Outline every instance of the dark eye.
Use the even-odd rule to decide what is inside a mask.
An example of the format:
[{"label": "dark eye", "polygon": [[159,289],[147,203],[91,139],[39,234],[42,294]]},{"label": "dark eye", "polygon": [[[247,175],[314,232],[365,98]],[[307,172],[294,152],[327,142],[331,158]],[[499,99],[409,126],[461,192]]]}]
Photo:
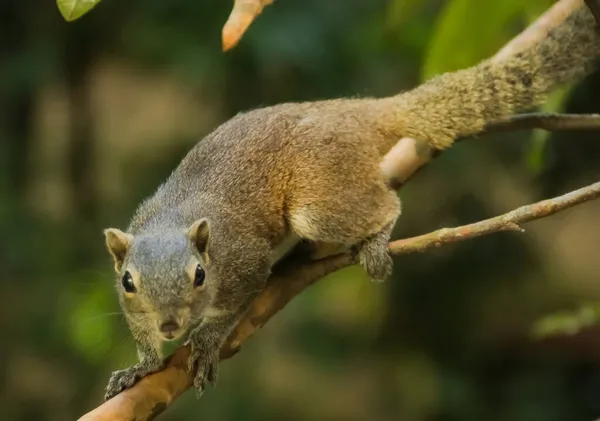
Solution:
[{"label": "dark eye", "polygon": [[127,293],[132,293],[136,292],[136,289],[134,284],[133,279],[129,271],[126,271],[124,275],[123,274],[122,283],[123,287]]},{"label": "dark eye", "polygon": [[194,283],[194,287],[198,287],[203,285],[204,284],[205,276],[205,272],[202,267],[198,264],[196,267],[195,274]]}]

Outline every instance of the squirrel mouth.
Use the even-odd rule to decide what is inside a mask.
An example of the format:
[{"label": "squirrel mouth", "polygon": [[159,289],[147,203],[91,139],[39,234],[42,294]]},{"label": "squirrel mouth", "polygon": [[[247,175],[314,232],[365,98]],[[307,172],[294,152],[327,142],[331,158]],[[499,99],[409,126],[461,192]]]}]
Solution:
[{"label": "squirrel mouth", "polygon": [[184,330],[179,322],[174,320],[170,320],[162,323],[158,328],[160,336],[164,339],[162,340],[170,341],[174,340],[180,337]]},{"label": "squirrel mouth", "polygon": [[175,332],[170,332],[166,333],[161,333],[161,335],[165,341],[172,341],[177,339],[181,336],[179,332],[173,333]]}]

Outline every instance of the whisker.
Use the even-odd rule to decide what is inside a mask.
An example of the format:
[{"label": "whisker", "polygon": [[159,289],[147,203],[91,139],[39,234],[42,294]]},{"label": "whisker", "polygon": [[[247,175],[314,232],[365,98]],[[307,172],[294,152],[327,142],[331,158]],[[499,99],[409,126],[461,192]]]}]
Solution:
[{"label": "whisker", "polygon": [[94,321],[107,317],[122,316],[124,320],[127,314],[135,315],[138,314],[150,314],[153,312],[138,311],[140,312],[130,312],[126,313],[122,311],[117,311],[119,312],[112,312],[99,314],[84,318],[80,321],[86,325],[93,322]]},{"label": "whisker", "polygon": [[124,313],[122,312],[115,312],[113,313],[109,313],[101,314],[85,318],[82,321],[87,323],[88,322],[99,319],[104,317],[115,316],[124,316]]},{"label": "whisker", "polygon": [[113,276],[112,272],[108,271],[89,269],[83,269],[76,272],[79,274],[86,275],[96,275],[108,277],[113,277]]}]

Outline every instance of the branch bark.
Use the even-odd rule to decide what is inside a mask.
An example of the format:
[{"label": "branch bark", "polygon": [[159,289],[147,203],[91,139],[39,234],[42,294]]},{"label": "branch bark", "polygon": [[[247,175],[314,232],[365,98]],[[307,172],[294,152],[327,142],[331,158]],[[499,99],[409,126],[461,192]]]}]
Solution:
[{"label": "branch bark", "polygon": [[[276,268],[267,286],[231,334],[221,350],[221,359],[227,359],[239,351],[243,343],[253,335],[294,297],[327,274],[356,263],[354,254],[348,252],[311,261],[303,254],[295,254]],[[79,421],[143,421],[153,419],[191,386],[192,374],[187,371],[188,347],[181,347],[167,360],[165,369],[141,379],[134,387],[126,390],[79,419]],[[390,242],[390,251],[395,254],[422,251],[439,245],[463,240],[499,231],[521,230],[518,224],[547,216],[580,203],[600,197],[600,182],[556,198],[523,207],[498,217],[457,228],[447,228],[417,237]],[[399,187],[438,154],[423,142],[403,137],[382,161],[381,169],[388,178]],[[521,50],[543,38],[550,28],[558,25],[574,10],[582,6],[582,0],[560,0],[531,26],[506,45],[493,59],[501,60]],[[226,44],[231,48],[254,18],[270,0],[237,0],[232,15],[238,22],[232,44]],[[497,130],[507,129],[507,123],[517,126],[525,124],[549,127],[559,121],[563,124],[573,124],[573,118],[538,117],[517,117],[511,122],[501,122],[499,127],[486,129]],[[592,121],[585,120],[586,124],[597,124],[595,115]],[[241,13],[245,18],[235,18],[234,13]],[[240,9],[236,12],[236,7],[249,7],[245,11]]]},{"label": "branch bark", "polygon": [[[276,269],[267,286],[255,301],[244,319],[240,321],[223,346],[220,353],[220,360],[229,358],[237,353],[244,342],[256,333],[269,319],[286,305],[291,299],[327,274],[355,263],[353,256],[349,254],[341,254],[310,262],[301,256],[287,261]],[[175,351],[166,361],[166,367],[161,371],[150,375],[142,379],[133,387],[122,392],[79,419],[79,421],[149,421],[161,413],[176,399],[192,385],[193,373],[188,372],[187,363],[191,348],[184,346]]]},{"label": "branch bark", "polygon": [[222,50],[227,51],[234,47],[239,41],[248,28],[257,16],[261,13],[265,6],[270,5],[274,0],[235,0],[231,13],[222,30]]}]

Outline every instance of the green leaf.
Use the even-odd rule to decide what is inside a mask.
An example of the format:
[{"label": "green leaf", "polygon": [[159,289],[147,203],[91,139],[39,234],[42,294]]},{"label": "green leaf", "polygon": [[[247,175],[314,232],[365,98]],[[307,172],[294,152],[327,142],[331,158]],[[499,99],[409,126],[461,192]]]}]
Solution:
[{"label": "green leaf", "polygon": [[57,5],[60,12],[66,21],[73,21],[79,18],[88,12],[98,4],[101,0],[57,0]]},{"label": "green leaf", "polygon": [[[544,168],[544,154],[551,132],[540,130],[535,130],[532,135],[531,142],[525,156],[526,164],[530,171],[534,173],[539,173]],[[540,107],[540,111],[548,113],[553,112],[559,112],[564,111],[565,102],[572,90],[573,84],[570,84],[559,89],[550,95],[544,105]]]},{"label": "green leaf", "polygon": [[539,0],[527,2],[520,0],[486,1],[478,0],[453,0],[446,3],[437,21],[422,72],[422,77],[426,80],[437,74],[468,67],[492,55],[516,33],[512,25],[520,18],[529,19],[534,13],[543,11],[544,7],[549,4],[549,0]]},{"label": "green leaf", "polygon": [[113,348],[117,341],[115,327],[116,317],[120,312],[114,313],[114,301],[113,290],[103,283],[99,282],[92,285],[83,296],[78,297],[71,303],[68,331],[71,343],[77,351],[91,361],[100,361]]},{"label": "green leaf", "polygon": [[557,1],[555,0],[537,0],[535,1],[523,2],[522,4],[525,17],[527,19],[528,25],[532,23],[537,19],[548,9]]},{"label": "green leaf", "polygon": [[398,28],[403,25],[408,19],[412,17],[419,7],[425,6],[423,0],[393,0],[389,5],[385,22],[387,27],[392,28]]},{"label": "green leaf", "polygon": [[583,305],[574,311],[569,311],[552,314],[543,318],[534,324],[533,333],[534,337],[540,339],[550,336],[559,335],[573,335],[585,328],[593,325],[597,323],[600,317],[600,304],[596,303],[592,303]]}]

